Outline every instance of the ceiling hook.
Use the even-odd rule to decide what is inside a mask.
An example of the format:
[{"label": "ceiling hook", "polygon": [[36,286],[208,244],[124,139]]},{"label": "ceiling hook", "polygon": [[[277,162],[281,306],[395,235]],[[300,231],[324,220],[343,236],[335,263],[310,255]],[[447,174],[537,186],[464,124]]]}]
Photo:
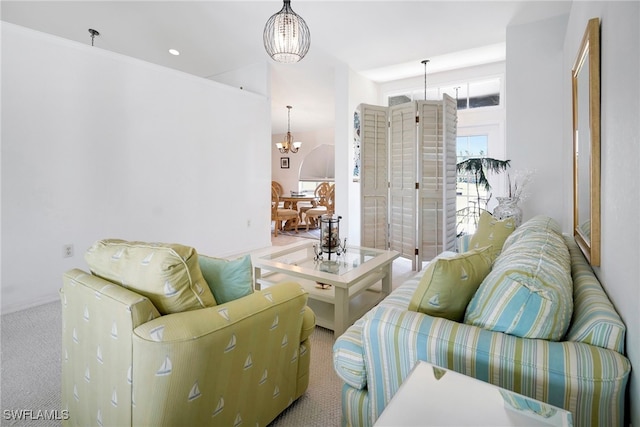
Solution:
[{"label": "ceiling hook", "polygon": [[91,38],[91,46],[94,46],[94,41],[95,37],[100,35],[100,34],[97,30],[93,29],[88,29],[89,34],[90,32]]}]

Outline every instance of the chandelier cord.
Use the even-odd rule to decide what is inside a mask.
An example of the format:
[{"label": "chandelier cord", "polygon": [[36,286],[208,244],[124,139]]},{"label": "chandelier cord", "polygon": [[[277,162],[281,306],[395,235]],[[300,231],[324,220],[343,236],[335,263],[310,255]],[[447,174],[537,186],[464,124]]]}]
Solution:
[{"label": "chandelier cord", "polygon": [[287,105],[288,113],[288,117],[287,132],[285,137],[283,141],[279,143],[276,143],[276,146],[280,152],[284,154],[289,152],[293,153],[297,153],[302,143],[298,142],[297,143],[293,141],[293,137],[290,130],[290,115],[292,107],[293,106]]}]

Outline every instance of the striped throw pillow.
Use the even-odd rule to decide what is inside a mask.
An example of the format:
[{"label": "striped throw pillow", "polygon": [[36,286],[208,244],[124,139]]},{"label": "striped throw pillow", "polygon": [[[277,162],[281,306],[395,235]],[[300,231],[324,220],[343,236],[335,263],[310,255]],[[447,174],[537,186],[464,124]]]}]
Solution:
[{"label": "striped throw pillow", "polygon": [[538,229],[530,228],[507,247],[495,262],[492,270],[480,286],[467,308],[464,323],[525,338],[542,339],[557,341],[564,336],[570,323],[573,309],[573,290],[569,252],[563,238],[554,231],[543,227]]}]

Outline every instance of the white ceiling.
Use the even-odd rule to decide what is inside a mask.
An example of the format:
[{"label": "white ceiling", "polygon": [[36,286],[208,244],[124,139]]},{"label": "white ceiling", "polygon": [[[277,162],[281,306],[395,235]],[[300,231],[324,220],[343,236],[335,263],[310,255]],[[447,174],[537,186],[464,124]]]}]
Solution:
[{"label": "white ceiling", "polygon": [[[95,46],[200,76],[213,78],[217,75],[267,61],[272,64],[272,133],[286,133],[287,105],[291,105],[291,132],[333,127],[334,117],[334,65],[341,62],[375,81],[386,81],[424,74],[423,59],[429,59],[428,72],[474,65],[503,59],[507,26],[520,24],[569,13],[571,0],[541,1],[444,1],[382,1],[292,0],[292,9],[306,20],[311,32],[311,48],[306,57],[297,64],[278,64],[267,58],[262,41],[262,32],[267,19],[282,8],[282,1],[117,1],[2,1],[0,12],[2,20],[84,43],[91,44],[88,28],[99,30],[100,36],[95,39]],[[179,57],[168,54],[170,48],[180,50]]]}]

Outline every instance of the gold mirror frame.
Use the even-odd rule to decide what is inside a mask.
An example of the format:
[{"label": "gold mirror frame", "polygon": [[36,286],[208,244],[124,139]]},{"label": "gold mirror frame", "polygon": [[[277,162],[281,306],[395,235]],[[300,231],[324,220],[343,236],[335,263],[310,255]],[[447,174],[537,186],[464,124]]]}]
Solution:
[{"label": "gold mirror frame", "polygon": [[573,223],[575,240],[592,266],[600,266],[600,33],[600,18],[592,18],[588,23],[572,72],[573,122],[573,161],[574,219]]}]

